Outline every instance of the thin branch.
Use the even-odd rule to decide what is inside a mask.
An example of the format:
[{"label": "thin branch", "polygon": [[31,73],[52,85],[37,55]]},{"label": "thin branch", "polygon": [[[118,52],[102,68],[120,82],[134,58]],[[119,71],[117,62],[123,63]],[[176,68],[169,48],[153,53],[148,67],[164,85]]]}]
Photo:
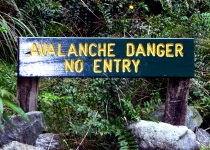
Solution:
[{"label": "thin branch", "polygon": [[[80,147],[84,141],[88,134],[91,128],[91,125],[90,125],[85,135],[79,145],[76,150],[79,150]],[[95,119],[98,113],[98,111],[97,111],[95,116],[94,119]]]},{"label": "thin branch", "polygon": [[83,0],[80,0],[85,7],[98,19],[103,22],[105,21],[102,20],[100,20],[102,19],[98,17],[88,6]]}]

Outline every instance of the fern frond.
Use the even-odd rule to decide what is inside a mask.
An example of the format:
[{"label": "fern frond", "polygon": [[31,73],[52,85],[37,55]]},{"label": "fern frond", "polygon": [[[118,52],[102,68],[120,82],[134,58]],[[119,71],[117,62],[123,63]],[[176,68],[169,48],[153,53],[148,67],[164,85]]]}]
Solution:
[{"label": "fern frond", "polygon": [[132,131],[125,128],[122,129],[118,129],[118,130],[115,135],[118,137],[118,143],[120,147],[120,150],[138,150],[138,147],[137,142],[134,137],[132,133],[130,132]]}]

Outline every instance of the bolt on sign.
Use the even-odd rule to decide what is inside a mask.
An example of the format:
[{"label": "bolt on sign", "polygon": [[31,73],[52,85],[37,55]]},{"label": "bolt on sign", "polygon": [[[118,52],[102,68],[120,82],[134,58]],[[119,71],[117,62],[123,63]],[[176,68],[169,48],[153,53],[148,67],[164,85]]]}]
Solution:
[{"label": "bolt on sign", "polygon": [[19,66],[18,75],[21,77],[61,77],[59,76],[68,77],[194,77],[194,39],[190,38],[80,38],[48,37],[19,37]]}]

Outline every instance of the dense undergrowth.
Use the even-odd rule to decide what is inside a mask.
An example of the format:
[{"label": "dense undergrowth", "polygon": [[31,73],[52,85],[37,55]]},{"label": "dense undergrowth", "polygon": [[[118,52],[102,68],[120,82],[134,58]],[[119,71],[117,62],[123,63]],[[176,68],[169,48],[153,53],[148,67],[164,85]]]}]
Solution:
[{"label": "dense undergrowth", "polygon": [[[57,37],[61,36],[72,37],[119,37],[166,38],[170,37],[175,38],[181,38],[183,37],[195,39],[195,78],[191,79],[189,98],[189,104],[197,108],[201,114],[204,120],[203,127],[206,129],[210,127],[210,40],[210,2],[207,0],[200,0],[196,1],[188,0],[184,1],[180,0],[166,1],[156,0],[152,1],[140,0],[142,1],[114,0],[110,1],[104,0],[72,0],[68,1],[64,0],[59,1],[53,0],[28,0],[24,1],[20,0],[0,0],[0,47],[1,51],[0,56],[1,60],[0,67],[0,88],[5,89],[14,94],[16,93],[17,58],[17,36],[52,36]],[[83,147],[86,149],[137,149],[136,144],[130,132],[126,130],[126,126],[133,121],[144,119],[158,121],[149,114],[159,105],[164,103],[167,83],[167,79],[157,78],[108,78],[104,79],[100,78],[41,78],[39,88],[39,100],[38,104],[39,110],[43,111],[47,125],[47,131],[61,135],[62,139],[63,148],[71,148],[78,149]],[[12,113],[8,107],[5,111]]]}]

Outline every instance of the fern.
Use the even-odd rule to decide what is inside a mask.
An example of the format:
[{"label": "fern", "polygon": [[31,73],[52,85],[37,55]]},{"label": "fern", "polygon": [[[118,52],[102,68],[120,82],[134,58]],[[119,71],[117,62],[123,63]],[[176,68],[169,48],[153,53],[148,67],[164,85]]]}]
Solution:
[{"label": "fern", "polygon": [[137,142],[131,132],[132,131],[125,128],[121,129],[118,129],[115,135],[118,137],[118,143],[120,147],[120,150],[138,150],[138,147]]},{"label": "fern", "polygon": [[112,26],[112,24],[113,22],[111,18],[112,18],[111,14],[109,9],[111,9],[109,7],[105,7],[105,6],[109,6],[109,4],[104,2],[98,1],[97,3],[97,7],[98,7],[100,12],[101,12],[106,23],[106,25],[110,30]]}]

